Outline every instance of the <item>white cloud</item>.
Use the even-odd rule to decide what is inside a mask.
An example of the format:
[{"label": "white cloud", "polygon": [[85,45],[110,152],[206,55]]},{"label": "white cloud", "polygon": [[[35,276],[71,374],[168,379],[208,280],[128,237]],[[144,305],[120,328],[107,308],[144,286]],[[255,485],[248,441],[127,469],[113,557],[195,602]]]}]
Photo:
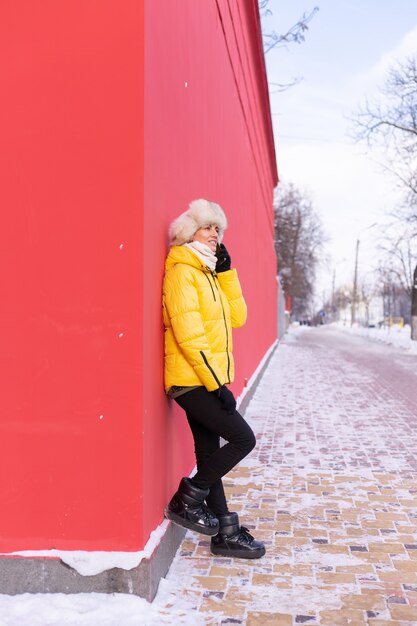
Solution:
[{"label": "white cloud", "polygon": [[407,32],[394,48],[382,54],[377,63],[369,67],[365,67],[362,71],[348,78],[346,86],[351,93],[362,98],[375,96],[381,94],[379,88],[383,86],[388,71],[392,67],[403,61],[408,57],[417,53],[417,25]]}]

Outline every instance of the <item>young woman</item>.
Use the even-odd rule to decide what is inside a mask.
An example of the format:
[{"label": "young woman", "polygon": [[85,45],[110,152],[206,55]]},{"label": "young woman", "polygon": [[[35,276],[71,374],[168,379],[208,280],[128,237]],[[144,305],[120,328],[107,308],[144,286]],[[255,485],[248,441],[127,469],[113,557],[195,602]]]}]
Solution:
[{"label": "young woman", "polygon": [[[212,554],[257,559],[265,554],[265,546],[253,538],[245,527],[240,526],[237,513],[229,511],[221,478],[254,448],[256,441],[251,428],[237,411],[235,398],[227,386],[234,379],[234,365],[232,353],[232,327],[242,326],[246,320],[247,311],[236,270],[231,268],[231,258],[221,241],[227,225],[225,214],[219,205],[203,199],[192,201],[188,209],[171,224],[170,231],[171,248],[166,260],[163,293],[163,303],[165,334],[165,390],[184,410],[194,438],[197,472],[192,478],[182,478],[178,489],[167,506],[164,516],[182,526],[210,536]],[[220,437],[226,440],[226,445],[219,447]]]}]

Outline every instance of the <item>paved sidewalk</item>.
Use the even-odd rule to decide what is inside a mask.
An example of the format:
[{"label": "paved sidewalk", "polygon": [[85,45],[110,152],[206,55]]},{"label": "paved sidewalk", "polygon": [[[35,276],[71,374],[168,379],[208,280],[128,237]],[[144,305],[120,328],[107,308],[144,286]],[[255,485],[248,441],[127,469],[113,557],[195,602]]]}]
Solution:
[{"label": "paved sidewalk", "polygon": [[160,606],[161,623],[168,623],[170,613],[175,613],[175,624],[207,625],[292,626],[299,624],[331,626],[368,624],[378,626],[417,624],[417,378],[414,404],[372,375],[366,366],[303,340],[316,329],[301,329],[290,334],[277,350],[245,415],[257,434],[258,446],[226,479],[231,509],[238,511],[241,519],[267,546],[266,557],[253,562],[211,556],[206,538],[188,532],[166,579],[162,581],[155,603]]}]

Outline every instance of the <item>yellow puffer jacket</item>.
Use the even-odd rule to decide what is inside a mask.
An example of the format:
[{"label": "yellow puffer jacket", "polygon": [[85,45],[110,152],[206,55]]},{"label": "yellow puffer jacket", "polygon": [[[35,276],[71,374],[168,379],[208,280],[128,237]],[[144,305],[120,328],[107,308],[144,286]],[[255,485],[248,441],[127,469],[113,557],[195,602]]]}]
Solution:
[{"label": "yellow puffer jacket", "polygon": [[173,386],[204,386],[210,391],[217,389],[220,385],[231,383],[234,378],[234,365],[232,353],[232,327],[240,327],[246,322],[247,308],[242,293],[236,270],[232,269],[218,274],[207,269],[197,256],[190,250],[181,246],[172,246],[166,260],[163,293],[163,308],[165,331],[165,388],[167,392]]}]

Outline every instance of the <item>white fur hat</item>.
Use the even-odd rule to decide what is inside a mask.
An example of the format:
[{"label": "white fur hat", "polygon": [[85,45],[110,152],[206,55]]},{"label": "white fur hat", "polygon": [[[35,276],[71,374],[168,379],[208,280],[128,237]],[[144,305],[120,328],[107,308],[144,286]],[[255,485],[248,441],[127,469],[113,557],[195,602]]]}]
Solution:
[{"label": "white fur hat", "polygon": [[227,220],[223,211],[219,205],[204,199],[198,199],[191,202],[188,209],[172,222],[169,229],[170,245],[181,245],[191,241],[196,231],[205,226],[210,225],[216,225],[219,229],[218,241],[221,242],[227,225]]}]

